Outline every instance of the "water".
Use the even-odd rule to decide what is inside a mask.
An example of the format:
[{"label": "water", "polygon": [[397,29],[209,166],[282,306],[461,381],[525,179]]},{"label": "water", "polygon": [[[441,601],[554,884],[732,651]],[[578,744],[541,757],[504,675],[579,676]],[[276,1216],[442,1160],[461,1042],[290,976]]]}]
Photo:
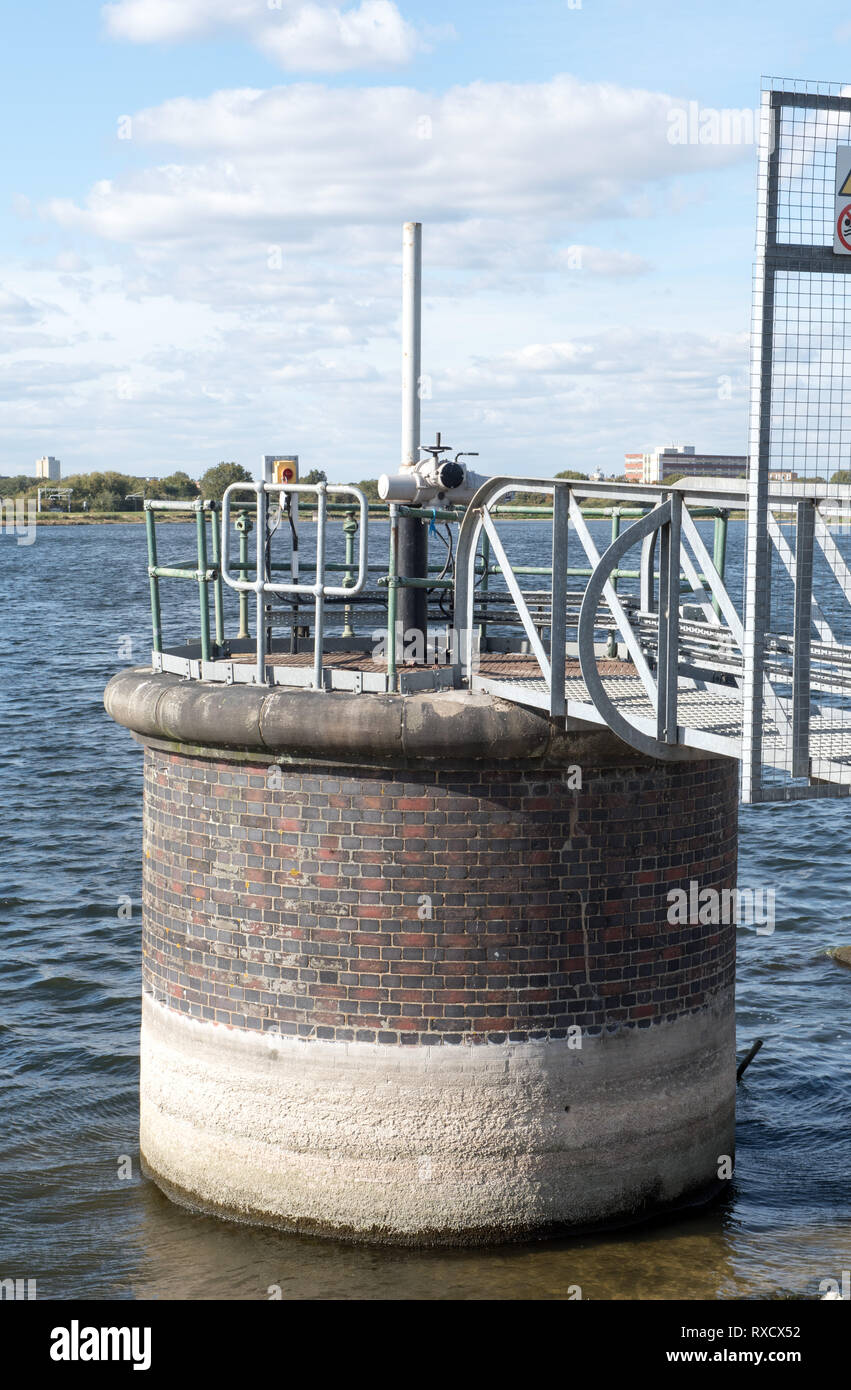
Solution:
[{"label": "water", "polygon": [[[818,802],[742,809],[740,884],[777,888],[777,923],[771,937],[740,929],[738,979],[739,1053],[760,1035],[766,1043],[739,1089],[737,1169],[728,1198],[709,1212],[615,1234],[473,1252],[414,1252],[356,1247],[229,1224],[179,1210],[138,1174],[137,1055],[140,961],[141,753],[131,736],[108,720],[100,702],[105,681],[120,666],[147,661],[150,640],[143,527],[129,525],[44,529],[30,548],[0,535],[0,608],[6,619],[0,713],[3,819],[0,828],[0,1116],[0,1277],[37,1278],[39,1298],[260,1299],[277,1285],[285,1299],[564,1299],[577,1284],[586,1299],[815,1297],[820,1280],[851,1268],[851,1220],[847,1201],[851,1088],[848,1055],[851,974],[825,956],[825,947],[851,942],[847,863],[851,804]],[[194,586],[173,584],[164,590],[165,612],[178,614],[169,634],[179,640],[196,630]],[[192,556],[192,531],[180,524],[166,530],[160,558]],[[520,557],[541,564],[541,531],[517,530]],[[734,570],[743,528],[732,527]]]}]

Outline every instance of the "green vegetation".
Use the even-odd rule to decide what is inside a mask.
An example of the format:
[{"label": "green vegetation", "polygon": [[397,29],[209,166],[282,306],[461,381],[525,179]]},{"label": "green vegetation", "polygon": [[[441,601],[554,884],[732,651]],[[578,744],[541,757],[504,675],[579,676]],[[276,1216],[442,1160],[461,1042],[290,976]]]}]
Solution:
[{"label": "green vegetation", "polygon": [[252,475],[242,466],[233,462],[222,462],[207,470],[201,478],[200,489],[202,496],[206,499],[220,500],[229,485],[239,482],[253,482]]},{"label": "green vegetation", "polygon": [[[163,478],[150,479],[121,473],[115,470],[70,475],[53,484],[23,474],[0,478],[0,496],[11,498],[22,496],[35,498],[39,487],[71,488],[73,492],[69,516],[66,502],[44,507],[43,519],[53,521],[90,518],[124,520],[134,515],[141,520],[144,499],[193,500],[199,496],[220,500],[226,488],[234,482],[251,482],[253,476],[242,466],[232,461],[222,461],[205,471],[199,483],[181,469]],[[513,504],[523,506],[547,505],[547,499],[534,492],[517,491],[510,499]],[[361,479],[358,484],[371,504],[379,504],[377,479]],[[299,480],[311,484],[328,481],[324,470],[313,468]],[[554,475],[561,479],[587,481],[588,475],[574,470],[566,470]],[[851,481],[851,473],[834,474],[834,481]],[[311,499],[304,498],[303,505],[311,506]]]},{"label": "green vegetation", "polygon": [[[220,463],[205,474],[200,484],[184,471],[179,470],[163,478],[150,479],[109,470],[67,476],[54,483],[24,475],[0,477],[0,496],[14,498],[22,496],[36,498],[39,487],[72,489],[71,514],[120,515],[124,513],[142,512],[143,499],[193,500],[200,495],[218,498],[230,481],[250,480],[251,475],[239,465],[232,463]],[[67,515],[67,502],[45,505],[45,509]]]}]

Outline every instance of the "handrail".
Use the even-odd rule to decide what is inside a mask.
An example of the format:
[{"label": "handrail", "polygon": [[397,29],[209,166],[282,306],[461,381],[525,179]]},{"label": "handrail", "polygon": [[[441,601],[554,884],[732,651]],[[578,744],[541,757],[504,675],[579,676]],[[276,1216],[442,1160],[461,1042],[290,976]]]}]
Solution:
[{"label": "handrail", "polygon": [[[216,525],[217,501],[210,499],[195,498],[191,499],[144,499],[152,626],[152,648],[155,653],[162,653],[162,626],[159,581],[164,578],[188,578],[198,582],[200,614],[201,659],[208,661],[211,656],[209,616],[208,585],[213,583],[216,643],[220,647],[224,640],[224,626],[221,577],[219,533]],[[191,561],[162,567],[158,562],[155,519],[155,512],[194,512],[196,520],[196,562],[193,569]],[[206,514],[212,518],[212,565],[208,565],[206,541]]]},{"label": "handrail", "polygon": [[[314,652],[313,685],[315,689],[323,689],[324,602],[327,597],[356,597],[363,590],[368,574],[368,503],[364,492],[355,485],[319,483],[279,483],[253,481],[232,483],[225,491],[222,500],[221,572],[225,583],[238,592],[254,592],[256,596],[256,681],[265,683],[266,648],[265,595],[270,594],[304,594],[314,597]],[[317,540],[315,566],[316,579],[313,584],[275,582],[270,578],[266,550],[268,495],[307,494],[317,497]],[[354,584],[330,585],[325,584],[326,499],[329,494],[345,494],[358,501],[360,526],[357,579]],[[238,578],[230,573],[230,498],[238,492],[254,492],[257,507],[255,580]]]},{"label": "handrail", "polygon": [[[578,657],[586,691],[598,715],[627,743],[645,753],[662,758],[678,757],[679,629],[682,569],[696,604],[705,610],[707,631],[722,634],[721,613],[740,637],[742,625],[685,507],[683,491],[671,485],[636,490],[631,484],[627,495],[654,503],[624,530],[613,520],[611,545],[600,555],[579,500],[602,493],[613,499],[624,494],[623,484],[588,484],[580,480],[495,478],[483,484],[472,499],[458,536],[456,574],[455,641],[463,670],[472,681],[475,665],[473,648],[476,560],[480,538],[484,534],[539,667],[545,685],[548,711],[552,717],[563,717],[567,708],[564,673],[568,527],[572,526],[592,566],[576,626]],[[542,640],[539,614],[534,621],[493,521],[501,497],[520,488],[552,496],[552,584],[549,621],[549,654]],[[599,673],[594,638],[602,602],[606,602],[654,713],[653,725],[639,716],[629,717],[613,702]],[[634,627],[617,591],[615,577],[621,574],[622,556],[641,542],[639,631]],[[661,532],[662,544],[659,565],[659,601],[656,616],[656,678],[652,672],[642,642],[643,625],[653,600],[653,539]],[[685,549],[682,530],[686,528],[697,558],[696,566]],[[726,514],[716,518],[726,541]]]}]

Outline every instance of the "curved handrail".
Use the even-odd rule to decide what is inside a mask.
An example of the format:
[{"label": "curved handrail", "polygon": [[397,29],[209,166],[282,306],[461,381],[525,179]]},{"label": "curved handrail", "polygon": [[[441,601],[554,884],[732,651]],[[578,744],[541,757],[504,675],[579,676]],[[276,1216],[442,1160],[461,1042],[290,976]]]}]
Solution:
[{"label": "curved handrail", "polygon": [[594,646],[594,631],[599,603],[612,570],[618,566],[624,554],[636,544],[657,531],[671,520],[672,506],[670,498],[636,521],[613,542],[602,556],[587,585],[581,606],[577,633],[580,667],[585,685],[592,702],[613,732],[629,745],[650,756],[669,759],[678,755],[676,746],[664,743],[639,729],[618,710],[607,693],[599,673]]}]

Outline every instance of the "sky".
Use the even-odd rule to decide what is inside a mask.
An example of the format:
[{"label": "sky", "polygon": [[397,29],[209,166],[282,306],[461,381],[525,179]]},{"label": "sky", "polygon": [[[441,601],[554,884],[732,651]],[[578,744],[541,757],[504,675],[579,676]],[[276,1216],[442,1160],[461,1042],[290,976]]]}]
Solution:
[{"label": "sky", "polygon": [[256,473],[263,453],[299,453],[302,469],[323,468],[332,481],[350,481],[394,470],[399,462],[401,234],[406,219],[423,222],[423,443],[438,430],[455,450],[478,451],[480,472],[543,477],[568,468],[619,475],[624,453],[683,442],[709,452],[746,452],[748,337],[755,212],[755,112],[762,75],[845,81],[851,70],[851,18],[840,3],[664,3],[660,0],[496,0],[449,4],[442,0],[114,0],[113,4],[43,2],[6,8],[0,70],[4,138],[0,231],[0,474],[31,473],[40,454],[60,456],[63,475],[107,468],[153,477],[234,459]]}]

